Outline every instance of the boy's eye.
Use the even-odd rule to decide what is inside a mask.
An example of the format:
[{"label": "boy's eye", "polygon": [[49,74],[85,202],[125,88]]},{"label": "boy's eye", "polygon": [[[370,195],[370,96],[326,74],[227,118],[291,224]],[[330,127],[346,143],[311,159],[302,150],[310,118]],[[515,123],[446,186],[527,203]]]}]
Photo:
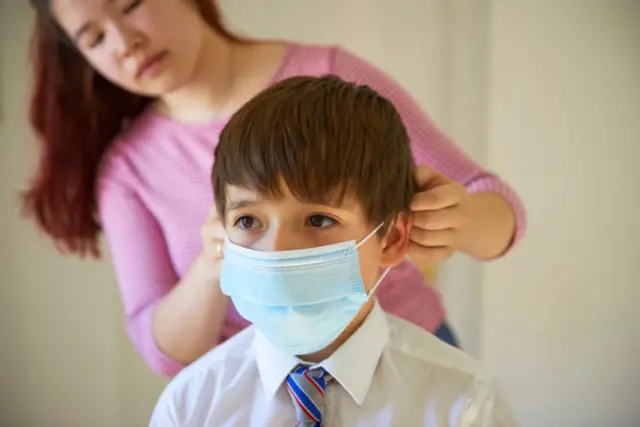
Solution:
[{"label": "boy's eye", "polygon": [[328,216],[324,215],[317,214],[309,217],[307,221],[309,226],[314,227],[321,228],[325,228],[336,224],[336,220]]},{"label": "boy's eye", "polygon": [[244,230],[249,230],[255,228],[261,227],[262,225],[260,221],[256,218],[252,216],[245,215],[236,219],[234,226]]}]

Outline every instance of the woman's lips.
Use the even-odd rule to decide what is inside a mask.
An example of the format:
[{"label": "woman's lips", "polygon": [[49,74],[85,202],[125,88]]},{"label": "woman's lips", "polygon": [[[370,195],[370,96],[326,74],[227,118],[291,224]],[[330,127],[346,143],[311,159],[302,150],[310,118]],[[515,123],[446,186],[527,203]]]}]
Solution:
[{"label": "woman's lips", "polygon": [[151,77],[156,74],[157,74],[167,55],[166,50],[150,57],[143,61],[138,70],[137,75],[138,78],[144,78]]}]

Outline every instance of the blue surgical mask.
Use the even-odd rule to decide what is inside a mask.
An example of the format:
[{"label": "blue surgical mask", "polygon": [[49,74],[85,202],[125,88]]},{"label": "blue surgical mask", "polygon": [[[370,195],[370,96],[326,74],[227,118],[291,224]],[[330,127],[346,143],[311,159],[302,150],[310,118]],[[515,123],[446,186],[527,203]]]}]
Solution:
[{"label": "blue surgical mask", "polygon": [[338,337],[383,280],[389,269],[382,274],[370,294],[366,292],[360,270],[358,248],[374,235],[384,224],[381,224],[359,243],[353,240],[331,245],[306,249],[274,252],[262,252],[238,246],[227,240],[225,245],[224,260],[220,280],[222,292],[230,297],[239,313],[258,328],[273,345],[292,355],[303,355],[313,353],[326,347]]}]

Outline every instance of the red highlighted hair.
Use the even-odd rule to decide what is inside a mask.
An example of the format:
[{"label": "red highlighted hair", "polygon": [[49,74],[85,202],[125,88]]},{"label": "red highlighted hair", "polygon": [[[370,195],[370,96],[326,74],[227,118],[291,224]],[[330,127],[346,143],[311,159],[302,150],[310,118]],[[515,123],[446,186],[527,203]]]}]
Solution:
[{"label": "red highlighted hair", "polygon": [[[97,176],[102,158],[114,139],[121,131],[125,122],[136,119],[152,99],[130,93],[108,81],[95,72],[56,23],[50,11],[50,0],[30,0],[37,16],[31,42],[31,54],[34,73],[29,118],[40,145],[40,157],[36,171],[27,189],[22,195],[23,210],[54,242],[60,251],[77,255],[99,257],[99,236],[101,228],[97,212]],[[217,32],[231,39],[237,39],[224,28],[219,9],[213,0],[194,0],[204,20]]]}]

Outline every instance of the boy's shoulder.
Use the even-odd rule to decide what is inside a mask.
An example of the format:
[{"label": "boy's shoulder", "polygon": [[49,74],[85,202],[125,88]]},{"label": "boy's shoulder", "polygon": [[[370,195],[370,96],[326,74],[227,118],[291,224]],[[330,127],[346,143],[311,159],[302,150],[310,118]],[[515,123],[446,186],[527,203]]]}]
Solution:
[{"label": "boy's shoulder", "polygon": [[186,367],[172,379],[165,389],[162,395],[171,395],[175,398],[184,398],[191,394],[200,396],[208,390],[212,393],[234,383],[235,378],[239,373],[248,371],[255,362],[253,355],[252,346],[256,330],[254,326],[249,326],[223,343],[217,346]]},{"label": "boy's shoulder", "polygon": [[422,328],[394,315],[387,313],[389,328],[388,350],[400,357],[406,358],[416,364],[431,368],[436,367],[450,375],[489,386],[495,380],[495,376],[482,363],[460,349],[444,342]]},{"label": "boy's shoulder", "polygon": [[163,391],[156,404],[149,425],[155,427],[198,425],[206,425],[205,420],[210,412],[202,408],[212,409],[220,409],[221,397],[229,396],[233,399],[237,400],[239,394],[245,393],[254,386],[252,380],[258,373],[252,346],[256,330],[254,326],[250,326],[228,340],[214,348],[185,368],[169,382]]}]

